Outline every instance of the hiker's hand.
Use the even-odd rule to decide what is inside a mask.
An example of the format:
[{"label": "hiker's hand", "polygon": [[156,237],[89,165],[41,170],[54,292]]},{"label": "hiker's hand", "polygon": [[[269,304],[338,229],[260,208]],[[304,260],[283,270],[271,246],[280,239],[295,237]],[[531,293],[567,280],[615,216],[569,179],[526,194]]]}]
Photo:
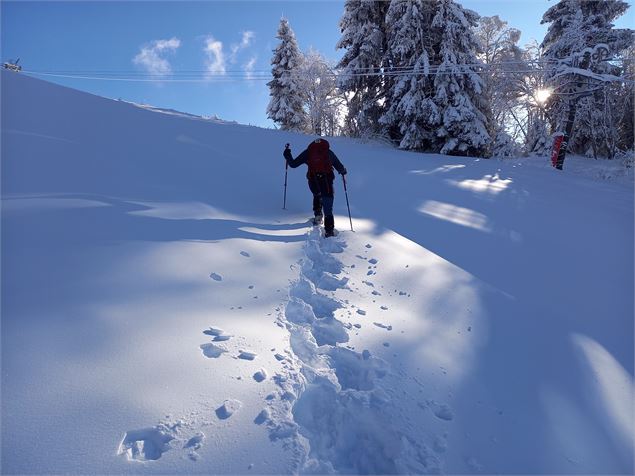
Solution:
[{"label": "hiker's hand", "polygon": [[293,157],[292,157],[290,148],[286,147],[283,153],[283,156],[288,160],[292,160]]},{"label": "hiker's hand", "polygon": [[345,167],[341,173],[342,176],[345,176],[347,173],[347,169],[346,171]]}]

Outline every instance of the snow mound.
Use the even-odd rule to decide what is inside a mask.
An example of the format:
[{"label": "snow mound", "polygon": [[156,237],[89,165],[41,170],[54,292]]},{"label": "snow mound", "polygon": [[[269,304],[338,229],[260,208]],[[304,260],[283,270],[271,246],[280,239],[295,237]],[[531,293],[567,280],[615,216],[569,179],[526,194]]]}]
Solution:
[{"label": "snow mound", "polygon": [[129,460],[141,461],[158,460],[170,447],[169,443],[175,438],[170,433],[167,428],[161,427],[155,427],[138,430],[128,431],[120,445],[118,454],[125,454]]}]

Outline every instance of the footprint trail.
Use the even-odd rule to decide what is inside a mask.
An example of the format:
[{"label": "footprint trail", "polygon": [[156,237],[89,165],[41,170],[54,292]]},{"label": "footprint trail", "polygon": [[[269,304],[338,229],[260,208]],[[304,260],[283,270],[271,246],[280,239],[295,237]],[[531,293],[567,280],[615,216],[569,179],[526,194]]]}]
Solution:
[{"label": "footprint trail", "polygon": [[268,411],[257,416],[260,424],[266,423],[272,439],[280,439],[295,455],[296,473],[420,473],[441,472],[441,467],[437,455],[418,439],[420,432],[407,433],[406,417],[391,402],[391,388],[383,388],[384,378],[391,373],[390,365],[367,350],[360,352],[337,346],[349,341],[347,326],[336,318],[336,310],[348,307],[348,303],[335,299],[335,291],[348,288],[344,264],[335,256],[347,247],[342,237],[323,239],[316,228],[308,233],[299,278],[289,287],[289,299],[283,312],[279,313],[279,321],[290,333],[290,355],[282,361],[283,370],[272,377],[280,389],[276,395],[267,401]]}]

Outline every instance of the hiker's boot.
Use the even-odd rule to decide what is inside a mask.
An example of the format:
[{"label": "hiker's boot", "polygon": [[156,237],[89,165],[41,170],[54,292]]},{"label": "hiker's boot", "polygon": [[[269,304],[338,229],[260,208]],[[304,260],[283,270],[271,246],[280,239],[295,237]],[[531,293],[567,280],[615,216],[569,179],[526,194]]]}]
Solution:
[{"label": "hiker's boot", "polygon": [[334,219],[333,215],[326,215],[324,219],[325,237],[330,237],[334,236]]}]

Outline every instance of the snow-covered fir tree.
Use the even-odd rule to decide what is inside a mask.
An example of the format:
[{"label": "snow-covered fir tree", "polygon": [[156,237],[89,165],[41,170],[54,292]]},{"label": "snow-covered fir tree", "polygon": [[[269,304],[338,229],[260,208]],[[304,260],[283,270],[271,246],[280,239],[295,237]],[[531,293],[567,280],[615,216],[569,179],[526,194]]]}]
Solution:
[{"label": "snow-covered fir tree", "polygon": [[520,153],[520,147],[509,134],[502,129],[499,129],[496,133],[493,138],[491,150],[491,158],[506,159],[518,157]]},{"label": "snow-covered fir tree", "polygon": [[623,105],[615,103],[617,98],[615,93],[618,86],[604,85],[601,90],[590,96],[581,98],[577,104],[575,133],[572,138],[572,149],[596,159],[600,157],[614,158],[617,151],[619,133],[617,125]]},{"label": "snow-covered fir tree", "polygon": [[[550,23],[542,43],[545,58],[557,60],[566,58],[588,47],[592,47],[599,44],[606,44],[613,53],[617,53],[628,47],[632,42],[632,29],[615,29],[613,23],[618,18],[625,13],[629,7],[628,3],[622,0],[561,0],[545,12],[541,24]],[[598,65],[598,68],[604,68],[609,65]]]},{"label": "snow-covered fir tree", "polygon": [[633,112],[635,109],[635,61],[631,60],[635,57],[635,42],[623,52],[622,57],[632,59],[624,64],[624,70],[623,77],[625,81],[618,85],[618,89],[615,95],[616,102],[620,105],[619,110],[620,117],[618,121],[619,147],[622,150],[632,150],[635,146],[635,116]]},{"label": "snow-covered fir tree", "polygon": [[388,9],[386,18],[387,32],[387,52],[390,59],[390,66],[387,70],[389,89],[386,102],[387,108],[380,120],[391,131],[393,138],[399,139],[399,147],[406,149],[429,149],[434,143],[436,127],[440,124],[441,117],[437,106],[432,99],[432,82],[429,75],[430,69],[430,59],[434,57],[430,26],[434,14],[435,2],[428,0],[393,0]]},{"label": "snow-covered fir tree", "polygon": [[386,63],[386,41],[385,18],[390,2],[373,0],[346,0],[343,16],[340,21],[341,37],[337,44],[337,48],[346,50],[337,67],[341,69],[338,80],[340,89],[349,95],[349,110],[346,121],[350,134],[359,136],[377,133],[380,129],[379,119],[383,111],[382,103],[385,99],[385,85],[381,73]]},{"label": "snow-covered fir tree", "polygon": [[541,155],[548,154],[552,146],[553,140],[550,131],[550,127],[548,122],[540,112],[532,110],[529,114],[527,120],[527,130],[524,150],[528,153],[535,153]]},{"label": "snow-covered fir tree", "polygon": [[432,29],[439,43],[438,56],[440,61],[434,81],[434,100],[441,116],[440,126],[436,128],[437,149],[444,154],[483,156],[487,153],[491,139],[487,130],[485,113],[487,106],[482,98],[483,81],[478,72],[479,64],[477,53],[479,45],[472,29],[476,26],[479,16],[475,12],[465,9],[453,0],[437,0],[436,13],[432,21]]},{"label": "snow-covered fir tree", "polygon": [[280,41],[271,60],[273,78],[268,84],[271,98],[267,108],[267,116],[279,125],[283,130],[305,130],[307,120],[303,105],[303,92],[301,87],[300,70],[303,60],[294,33],[286,18],[281,18],[277,36]]},{"label": "snow-covered fir tree", "polygon": [[[570,64],[573,58],[580,55],[584,49],[604,45],[608,48],[610,57],[616,57],[633,43],[633,31],[629,29],[615,29],[613,23],[616,19],[625,13],[629,6],[624,0],[561,0],[547,10],[541,22],[550,24],[542,44],[545,59],[552,61],[547,73],[555,93],[549,101],[548,107],[552,128],[564,130],[569,108],[569,98],[561,94],[568,83],[575,79],[572,75],[559,75],[563,64]],[[615,129],[619,126],[615,122],[611,104],[613,103],[610,82],[597,82],[593,95],[573,104],[575,111],[575,126],[569,142],[569,149],[575,152],[612,157],[615,151]],[[617,76],[623,74],[623,70],[608,60],[582,65],[595,74]]]}]

